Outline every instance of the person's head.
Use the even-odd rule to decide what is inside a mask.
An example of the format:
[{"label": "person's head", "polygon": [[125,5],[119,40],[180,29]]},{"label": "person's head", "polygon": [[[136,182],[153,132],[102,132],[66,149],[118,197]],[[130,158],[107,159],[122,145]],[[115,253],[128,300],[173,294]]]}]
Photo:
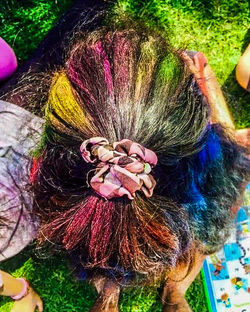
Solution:
[{"label": "person's head", "polygon": [[[238,197],[240,185],[246,177],[246,165],[242,151],[227,135],[220,125],[211,125],[209,119],[209,108],[196,83],[178,53],[171,48],[166,40],[154,32],[144,28],[132,27],[113,30],[106,28],[83,34],[77,39],[69,50],[64,66],[54,73],[45,110],[46,123],[40,145],[37,150],[31,175],[36,201],[36,208],[42,221],[39,238],[40,242],[47,241],[77,254],[82,265],[86,267],[112,268],[118,272],[133,271],[147,275],[170,269],[195,241],[199,241],[205,251],[213,250],[223,243],[228,231],[227,226],[231,220],[231,207]],[[99,154],[89,145],[90,157],[98,155],[98,162],[89,162],[83,157],[81,147],[83,143],[87,146],[90,141],[85,141],[98,137],[106,138],[105,149],[114,150],[114,143],[127,139],[155,153],[158,159],[151,167],[151,175],[156,183],[151,197],[147,197],[140,187],[131,199],[126,195],[107,198],[92,188],[90,181],[97,174],[101,167],[108,164],[109,169],[102,175],[101,180],[108,175],[113,164],[101,163]],[[131,155],[144,165],[147,161],[136,154]],[[122,147],[122,152],[129,155],[129,148]]]}]

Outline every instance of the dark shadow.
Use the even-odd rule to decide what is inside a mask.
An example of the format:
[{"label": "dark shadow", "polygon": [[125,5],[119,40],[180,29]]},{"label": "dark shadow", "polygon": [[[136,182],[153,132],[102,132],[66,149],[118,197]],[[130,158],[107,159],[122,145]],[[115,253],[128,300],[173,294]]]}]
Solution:
[{"label": "dark shadow", "polygon": [[238,128],[243,128],[250,127],[249,107],[250,99],[250,93],[245,90],[240,86],[236,80],[235,75],[235,68],[230,74],[225,82],[222,87],[223,92],[228,104],[230,111],[231,111],[235,121],[237,129]]},{"label": "dark shadow", "polygon": [[9,80],[2,84],[0,91],[0,97],[15,87],[18,81],[23,74],[27,72],[32,73],[42,72],[56,68],[62,65],[65,55],[65,51],[64,47],[70,43],[72,33],[77,25],[78,21],[81,21],[81,25],[78,25],[82,30],[87,29],[90,31],[103,24],[104,22],[104,15],[100,13],[105,11],[110,4],[102,0],[79,0],[74,3],[71,9],[66,12],[60,19],[56,26],[52,28],[28,60],[23,65],[19,67],[17,71]]},{"label": "dark shadow", "polygon": [[[236,66],[235,67],[226,80],[222,87],[222,89],[226,98],[227,102],[235,120],[237,128],[241,128],[250,127],[250,116],[249,112],[250,106],[250,93],[241,87],[238,83],[235,76],[235,72]],[[250,42],[250,28],[246,33],[244,37],[244,42],[242,46],[241,51],[243,53]]]},{"label": "dark shadow", "polygon": [[17,255],[0,263],[0,269],[4,271],[6,270],[9,271],[14,271],[19,268],[30,258],[33,253],[33,246],[32,248],[31,245],[24,249]]},{"label": "dark shadow", "polygon": [[241,49],[241,53],[243,54],[243,53],[247,47],[250,43],[250,28],[249,28],[246,33],[244,37],[244,42]]},{"label": "dark shadow", "polygon": [[192,13],[194,15],[198,16],[202,20],[213,20],[216,22],[223,21],[227,21],[233,19],[237,16],[239,22],[242,16],[247,16],[249,8],[249,4],[247,0],[240,1],[236,0],[230,0],[232,1],[224,0],[196,0],[190,1],[188,5],[186,0],[169,0],[170,4],[174,7],[183,11]]}]

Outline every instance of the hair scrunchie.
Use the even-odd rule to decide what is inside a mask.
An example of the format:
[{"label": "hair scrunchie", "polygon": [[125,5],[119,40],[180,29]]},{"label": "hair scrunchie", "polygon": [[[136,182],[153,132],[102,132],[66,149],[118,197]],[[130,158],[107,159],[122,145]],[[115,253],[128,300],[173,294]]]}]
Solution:
[{"label": "hair scrunchie", "polygon": [[91,178],[90,183],[91,187],[101,196],[108,199],[116,197],[121,197],[126,194],[130,200],[134,199],[135,192],[139,190],[143,191],[146,197],[151,197],[156,183],[155,179],[150,174],[152,166],[156,165],[158,160],[156,154],[152,151],[130,140],[126,139],[110,144],[108,140],[102,137],[93,137],[93,138],[86,140],[81,144],[80,151],[83,158],[87,163],[97,163],[97,168],[94,176]]}]

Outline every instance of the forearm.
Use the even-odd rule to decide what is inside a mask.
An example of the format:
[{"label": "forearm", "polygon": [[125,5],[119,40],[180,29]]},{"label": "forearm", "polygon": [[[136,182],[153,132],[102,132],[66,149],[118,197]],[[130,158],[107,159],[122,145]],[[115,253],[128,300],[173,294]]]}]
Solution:
[{"label": "forearm", "polygon": [[198,84],[200,89],[203,94],[207,99],[211,112],[210,122],[215,123],[220,123],[229,128],[235,129],[233,119],[230,113],[226,103],[222,92],[215,75],[208,62],[205,56],[201,52],[187,51],[182,51],[180,55],[188,67],[190,71],[194,76]]},{"label": "forearm", "polygon": [[236,78],[238,82],[241,86],[243,88],[250,92],[250,44],[249,44],[243,55],[242,55],[236,68]]},{"label": "forearm", "polygon": [[235,129],[233,119],[230,113],[222,92],[214,73],[211,68],[209,64],[204,68],[206,82],[205,84],[207,91],[207,97],[211,111],[211,119],[212,123],[220,123],[227,127],[234,129]]},{"label": "forearm", "polygon": [[0,287],[0,295],[7,296],[15,296],[21,293],[23,289],[23,283],[19,280],[13,277],[7,273],[2,271],[0,271],[0,273],[2,280],[2,287]]}]

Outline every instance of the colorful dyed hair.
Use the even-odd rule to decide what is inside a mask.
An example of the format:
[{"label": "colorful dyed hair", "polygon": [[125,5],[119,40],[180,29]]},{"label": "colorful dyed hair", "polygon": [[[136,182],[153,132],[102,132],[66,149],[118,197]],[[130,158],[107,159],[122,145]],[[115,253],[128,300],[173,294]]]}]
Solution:
[{"label": "colorful dyed hair", "polygon": [[[244,155],[245,151],[233,141],[220,124],[209,124],[210,112],[192,76],[176,51],[171,48],[166,40],[154,32],[138,27],[110,30],[105,27],[95,31],[82,33],[69,50],[64,66],[54,74],[45,110],[46,123],[40,145],[36,153],[31,176],[36,199],[36,210],[42,221],[39,237],[40,243],[52,242],[51,248],[61,248],[72,254],[84,268],[109,269],[122,276],[131,271],[147,277],[172,268],[181,257],[188,252],[191,245],[198,243],[205,253],[218,249],[223,244],[229,233],[233,215],[232,207],[240,195],[240,187],[247,178],[247,160]],[[92,163],[86,163],[80,155],[80,146],[83,141],[96,136],[106,137],[110,143],[128,138],[152,150],[157,154],[158,162],[152,173],[157,183],[152,198],[146,198],[143,193],[137,192],[134,200],[129,200],[125,197],[116,199],[106,200],[94,192],[87,183],[88,177],[92,175],[95,168]]]}]

